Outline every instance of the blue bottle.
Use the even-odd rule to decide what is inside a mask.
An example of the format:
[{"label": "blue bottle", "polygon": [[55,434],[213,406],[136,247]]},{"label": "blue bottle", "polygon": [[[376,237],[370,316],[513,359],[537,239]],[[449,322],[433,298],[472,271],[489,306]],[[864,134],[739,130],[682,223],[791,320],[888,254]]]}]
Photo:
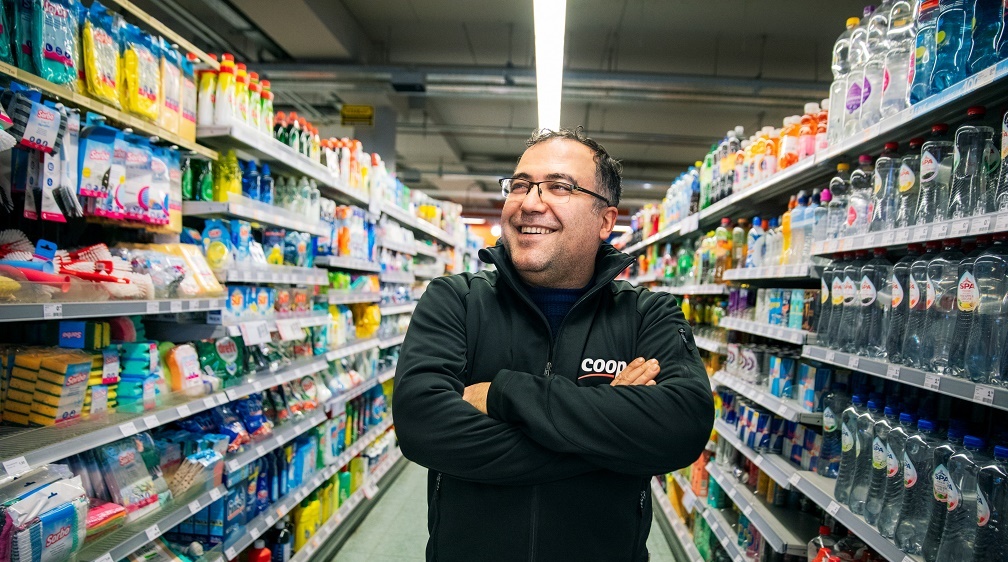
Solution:
[{"label": "blue bottle", "polygon": [[259,200],[264,203],[269,204],[274,204],[274,180],[271,175],[269,165],[264,163],[262,167],[262,171],[259,177]]},{"label": "blue bottle", "polygon": [[939,2],[935,0],[916,0],[914,9],[917,29],[911,71],[909,98],[910,105],[918,103],[931,95],[931,77],[935,64],[935,45],[936,23],[939,12]]},{"label": "blue bottle", "polygon": [[1004,9],[1003,0],[975,0],[975,18],[972,33],[972,47],[969,57],[969,66],[970,74],[974,74],[996,64],[999,59],[998,48],[998,41],[1002,32]]},{"label": "blue bottle", "polygon": [[935,66],[931,76],[931,90],[934,95],[967,77],[969,72],[969,56],[972,45],[972,29],[974,18],[974,0],[942,0],[939,4],[939,13],[936,25],[936,57]]},{"label": "blue bottle", "polygon": [[254,200],[259,200],[259,173],[256,164],[250,160],[243,171],[242,178],[242,187],[243,195],[248,198]]}]

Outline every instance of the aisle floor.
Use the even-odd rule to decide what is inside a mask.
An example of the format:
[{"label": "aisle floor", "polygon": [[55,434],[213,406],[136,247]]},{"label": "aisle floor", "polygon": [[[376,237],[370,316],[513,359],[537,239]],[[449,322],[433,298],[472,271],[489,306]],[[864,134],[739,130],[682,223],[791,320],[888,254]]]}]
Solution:
[{"label": "aisle floor", "polygon": [[[365,519],[335,556],[335,562],[423,562],[427,538],[426,469],[410,462],[400,475],[396,478]],[[648,543],[651,562],[676,562],[657,522],[653,521]]]}]

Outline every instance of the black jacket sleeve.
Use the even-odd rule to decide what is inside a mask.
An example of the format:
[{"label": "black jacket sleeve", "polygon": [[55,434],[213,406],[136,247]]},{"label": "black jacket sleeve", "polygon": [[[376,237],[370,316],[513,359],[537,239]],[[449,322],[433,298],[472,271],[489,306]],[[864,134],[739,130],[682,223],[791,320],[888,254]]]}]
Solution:
[{"label": "black jacket sleeve", "polygon": [[397,369],[392,406],[397,435],[403,455],[423,466],[465,480],[504,485],[532,485],[571,477],[599,469],[576,455],[554,452],[537,443],[515,426],[487,416],[463,400],[466,359],[465,312],[460,296],[445,279],[436,279],[430,283],[412,318],[402,349]]},{"label": "black jacket sleeve", "polygon": [[494,418],[517,425],[537,442],[554,451],[579,455],[603,467],[620,473],[646,475],[665,473],[688,465],[697,458],[708,441],[714,420],[712,390],[689,328],[679,307],[670,295],[644,292],[638,296],[638,312],[642,319],[638,336],[637,356],[658,359],[661,369],[656,386],[610,386],[580,387],[565,376],[542,377],[516,371],[502,371],[492,382],[488,397],[488,413]]}]

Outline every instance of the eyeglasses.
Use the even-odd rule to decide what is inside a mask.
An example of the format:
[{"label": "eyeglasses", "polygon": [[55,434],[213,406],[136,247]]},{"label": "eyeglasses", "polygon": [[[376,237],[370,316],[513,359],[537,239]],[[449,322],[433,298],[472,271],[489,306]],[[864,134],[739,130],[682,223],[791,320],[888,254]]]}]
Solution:
[{"label": "eyeglasses", "polygon": [[577,191],[588,194],[606,203],[606,206],[612,206],[608,199],[590,190],[566,182],[555,180],[548,180],[537,182],[532,182],[524,179],[510,178],[503,178],[499,180],[503,195],[506,199],[514,201],[521,201],[528,195],[533,188],[538,188],[540,198],[547,203],[563,204],[568,202],[573,192]]}]

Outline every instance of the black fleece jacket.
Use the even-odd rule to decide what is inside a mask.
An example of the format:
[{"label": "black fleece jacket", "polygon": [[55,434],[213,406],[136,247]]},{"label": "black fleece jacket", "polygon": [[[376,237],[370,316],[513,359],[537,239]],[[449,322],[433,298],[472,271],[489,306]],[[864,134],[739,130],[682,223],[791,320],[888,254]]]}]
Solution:
[{"label": "black fleece jacket", "polygon": [[[713,426],[713,397],[689,326],[672,295],[651,292],[614,279],[633,259],[604,243],[596,256],[594,285],[575,303],[555,335],[528,295],[502,245],[480,251],[480,258],[498,270],[436,279],[429,286],[414,313],[398,362],[392,407],[400,446],[405,456],[428,469],[428,561],[644,561],[651,517],[650,476],[684,467],[699,457]],[[662,368],[654,386],[609,386],[614,375],[637,356],[658,359]],[[490,381],[487,416],[461,399],[465,386]]]}]

